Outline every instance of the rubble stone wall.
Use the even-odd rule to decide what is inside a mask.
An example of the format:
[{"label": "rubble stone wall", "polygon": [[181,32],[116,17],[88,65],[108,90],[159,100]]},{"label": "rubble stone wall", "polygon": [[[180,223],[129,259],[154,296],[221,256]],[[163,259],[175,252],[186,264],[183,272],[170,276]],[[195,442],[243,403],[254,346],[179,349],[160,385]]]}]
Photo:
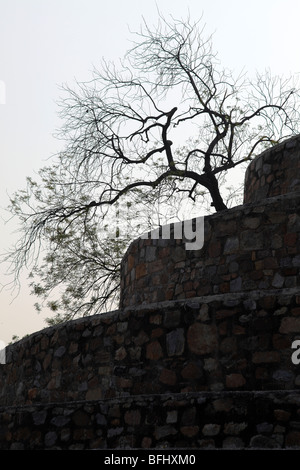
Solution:
[{"label": "rubble stone wall", "polygon": [[45,329],[6,347],[6,364],[0,365],[0,449],[169,448],[300,448],[299,418],[300,414],[300,352],[295,356],[294,341],[300,341],[300,163],[300,140],[297,136],[265,152],[250,163],[245,180],[245,204],[204,218],[204,243],[201,249],[188,251],[184,240],[138,239],[131,244],[123,260],[121,272],[121,301],[119,310],[76,320]]},{"label": "rubble stone wall", "polygon": [[[299,449],[300,434],[299,427],[299,394],[292,391],[242,392],[223,392],[152,395],[146,395],[106,400],[71,402],[64,404],[49,404],[0,408],[1,423],[0,428],[0,450],[41,450],[128,449],[144,449],[151,453],[151,448],[166,450],[174,449],[172,453],[193,456],[193,450],[210,449]],[[185,449],[189,450],[187,455]]]},{"label": "rubble stone wall", "polygon": [[95,400],[137,395],[232,390],[287,390],[300,388],[300,367],[292,362],[292,342],[300,337],[300,294],[296,288],[265,292],[254,291],[250,294],[225,294],[218,296],[195,298],[189,301],[168,302],[146,307],[114,312],[78,320],[44,330],[7,348],[7,364],[0,366],[0,405],[25,405],[37,403],[65,402],[84,400]]},{"label": "rubble stone wall", "polygon": [[138,239],[131,244],[122,262],[121,308],[169,300],[190,298],[200,296],[219,294],[250,293],[254,290],[263,290],[295,287],[300,285],[300,191],[266,199],[256,203],[251,203],[205,217],[204,222],[204,246],[199,250],[187,250],[183,239],[172,240],[156,239]]},{"label": "rubble stone wall", "polygon": [[244,203],[255,202],[259,202],[263,199],[284,194],[300,191],[300,136],[296,136],[268,149],[260,155],[255,158],[248,166],[245,177],[244,194]]}]

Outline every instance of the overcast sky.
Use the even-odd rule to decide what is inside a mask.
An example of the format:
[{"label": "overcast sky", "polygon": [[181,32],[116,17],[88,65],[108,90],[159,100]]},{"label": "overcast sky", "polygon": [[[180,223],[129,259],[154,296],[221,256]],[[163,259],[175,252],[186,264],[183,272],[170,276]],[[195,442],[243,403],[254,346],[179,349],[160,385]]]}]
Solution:
[{"label": "overcast sky", "polygon": [[[189,11],[191,19],[199,19],[202,13],[208,34],[214,32],[214,46],[223,65],[238,71],[245,69],[251,74],[269,67],[274,74],[298,74],[300,70],[300,30],[299,26],[300,0],[253,0],[249,2],[234,0],[114,0],[0,0],[0,153],[1,157],[0,188],[1,228],[0,253],[9,248],[15,224],[4,224],[8,216],[4,210],[8,203],[8,195],[24,186],[26,176],[32,175],[41,167],[49,163],[49,157],[61,148],[61,143],[52,136],[60,126],[57,103],[61,94],[59,86],[64,83],[71,85],[75,80],[82,81],[91,78],[91,70],[98,65],[102,57],[116,61],[121,58],[130,46],[131,31],[139,30],[143,16],[150,26],[157,23],[157,6],[165,17],[186,18]],[[36,313],[33,306],[36,299],[31,297],[24,277],[20,294],[14,301],[10,293],[5,290],[0,293],[0,339],[8,343],[14,334],[20,336],[39,330],[45,326],[43,316]],[[4,265],[0,267],[0,282],[5,282]]]}]

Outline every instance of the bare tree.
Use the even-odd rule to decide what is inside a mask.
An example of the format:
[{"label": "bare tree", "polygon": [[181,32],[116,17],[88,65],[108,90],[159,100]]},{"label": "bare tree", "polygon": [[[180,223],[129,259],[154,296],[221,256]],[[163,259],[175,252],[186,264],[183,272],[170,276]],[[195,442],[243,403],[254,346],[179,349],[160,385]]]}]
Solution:
[{"label": "bare tree", "polygon": [[[169,23],[162,18],[154,31],[145,24],[136,36],[137,40],[118,68],[114,64],[103,61],[100,70],[96,68],[90,82],[77,84],[76,89],[64,86],[65,97],[60,104],[64,124],[61,130],[61,138],[67,142],[53,165],[41,170],[39,184],[28,177],[27,189],[18,193],[12,198],[10,210],[21,222],[22,235],[11,256],[15,274],[31,259],[35,265],[33,271],[41,280],[43,285],[33,282],[33,290],[38,295],[48,296],[49,292],[67,283],[68,287],[58,303],[53,303],[53,310],[61,309],[72,314],[84,314],[93,312],[104,306],[116,291],[119,264],[125,248],[98,234],[106,225],[115,223],[110,209],[117,204],[134,207],[134,214],[141,214],[146,203],[152,205],[159,200],[176,206],[184,194],[200,207],[203,196],[208,195],[215,211],[226,210],[220,179],[230,170],[246,163],[267,146],[273,145],[299,131],[298,90],[291,79],[273,77],[267,72],[250,80],[244,73],[235,77],[231,71],[222,68],[212,48],[212,38],[205,35],[199,24],[173,20]],[[41,245],[44,254],[43,263],[38,265],[35,249]]]}]

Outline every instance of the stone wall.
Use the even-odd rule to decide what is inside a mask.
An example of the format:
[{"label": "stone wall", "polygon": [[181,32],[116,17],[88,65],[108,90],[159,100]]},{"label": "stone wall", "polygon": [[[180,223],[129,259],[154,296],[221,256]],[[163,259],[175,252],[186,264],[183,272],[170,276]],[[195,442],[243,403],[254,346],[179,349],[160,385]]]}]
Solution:
[{"label": "stone wall", "polygon": [[300,406],[300,366],[292,362],[292,342],[300,336],[300,293],[294,288],[269,291],[267,297],[258,292],[198,298],[115,312],[74,321],[39,332],[7,348],[7,363],[0,368],[0,449],[54,449],[190,448],[300,448],[300,435],[298,425]]},{"label": "stone wall", "polygon": [[[157,395],[145,395],[114,399],[50,404],[0,408],[0,450],[38,450],[57,449],[70,450],[99,449],[128,449],[149,449],[174,449],[171,455],[186,454],[187,448],[193,456],[193,451],[204,449],[299,449],[300,436],[299,425],[299,394],[291,391],[266,392],[210,392]],[[125,455],[135,455],[133,450]]]},{"label": "stone wall", "polygon": [[244,194],[244,203],[255,202],[259,202],[263,199],[284,194],[300,191],[300,136],[295,136],[267,150],[253,160],[248,166],[245,177]]},{"label": "stone wall", "polygon": [[273,390],[296,389],[300,388],[300,369],[291,362],[292,343],[300,334],[300,295],[297,288],[269,292],[265,295],[258,291],[252,293],[195,298],[191,301],[173,302],[111,313],[78,320],[44,330],[7,348],[7,364],[1,367],[0,384],[0,405],[15,405],[100,399],[147,394],[182,393],[187,392],[233,390]]},{"label": "stone wall", "polygon": [[129,248],[122,262],[121,308],[173,299],[191,298],[197,296],[243,292],[250,292],[254,290],[267,290],[271,288],[295,287],[300,285],[299,269],[300,265],[300,193],[290,193],[280,196],[266,199],[258,203],[247,204],[206,217],[204,223],[205,235],[203,248],[199,250],[186,250],[185,240],[141,239],[135,240]]},{"label": "stone wall", "polygon": [[[0,365],[0,449],[183,448],[300,448],[299,418],[300,414],[300,366],[292,361],[292,343],[300,338],[300,249],[299,136],[258,156],[250,165],[246,175],[245,204],[204,218],[204,246],[198,250],[187,250],[185,240],[138,239],[131,244],[123,260],[121,276],[121,301],[119,310],[77,320],[42,330],[6,348],[6,365]],[[288,166],[289,150],[292,159]]]},{"label": "stone wall", "polygon": [[206,295],[242,292],[250,292],[256,289],[263,289],[299,286],[300,246],[300,136],[295,136],[267,150],[253,160],[248,167],[245,178],[244,197],[244,205],[209,216],[204,218],[204,246],[199,250],[187,250],[184,238],[167,240],[160,239],[138,239],[131,244],[123,260],[121,270],[121,308],[166,300],[180,299]]}]

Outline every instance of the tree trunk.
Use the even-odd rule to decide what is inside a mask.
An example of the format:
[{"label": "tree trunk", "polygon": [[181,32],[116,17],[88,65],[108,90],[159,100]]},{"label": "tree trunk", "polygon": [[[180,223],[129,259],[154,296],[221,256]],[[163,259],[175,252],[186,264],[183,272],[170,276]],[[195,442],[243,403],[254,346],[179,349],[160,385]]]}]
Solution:
[{"label": "tree trunk", "polygon": [[212,201],[211,205],[214,206],[217,212],[228,209],[226,208],[228,207],[224,204],[223,199],[220,193],[219,188],[218,181],[215,176],[211,172],[210,174],[206,174],[209,180],[208,190],[209,190],[212,200]]}]

